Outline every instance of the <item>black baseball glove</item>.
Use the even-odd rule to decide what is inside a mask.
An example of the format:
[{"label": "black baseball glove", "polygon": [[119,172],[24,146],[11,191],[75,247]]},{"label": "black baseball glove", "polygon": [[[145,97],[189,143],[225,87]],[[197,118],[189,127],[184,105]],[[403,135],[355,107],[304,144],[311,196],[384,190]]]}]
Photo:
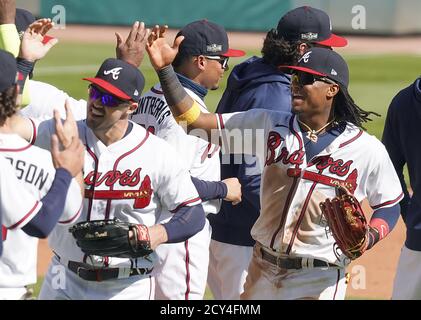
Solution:
[{"label": "black baseball glove", "polygon": [[[82,222],[72,226],[69,230],[73,235],[76,240],[77,244],[83,252],[89,255],[104,256],[124,258],[135,258],[147,256],[153,252],[151,248],[148,229],[144,224],[135,224],[112,219],[114,220],[97,220]],[[129,237],[129,231],[133,231],[133,235]]]}]

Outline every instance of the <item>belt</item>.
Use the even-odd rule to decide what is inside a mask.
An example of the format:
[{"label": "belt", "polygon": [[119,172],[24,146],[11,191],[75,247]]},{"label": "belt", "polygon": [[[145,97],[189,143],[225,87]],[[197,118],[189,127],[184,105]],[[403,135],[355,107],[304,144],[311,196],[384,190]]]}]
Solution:
[{"label": "belt", "polygon": [[284,269],[295,269],[312,268],[316,268],[320,267],[321,268],[338,267],[337,265],[326,262],[318,259],[308,258],[304,258],[300,257],[290,258],[274,255],[273,255],[262,248],[260,248],[261,256],[262,259],[269,262],[278,267]]},{"label": "belt", "polygon": [[69,261],[67,265],[70,270],[75,273],[81,278],[88,281],[96,281],[98,282],[113,279],[118,279],[127,278],[133,276],[142,275],[146,275],[150,274],[153,270],[153,268],[147,269],[149,268],[102,268],[94,269],[86,267],[86,264],[74,261]]}]

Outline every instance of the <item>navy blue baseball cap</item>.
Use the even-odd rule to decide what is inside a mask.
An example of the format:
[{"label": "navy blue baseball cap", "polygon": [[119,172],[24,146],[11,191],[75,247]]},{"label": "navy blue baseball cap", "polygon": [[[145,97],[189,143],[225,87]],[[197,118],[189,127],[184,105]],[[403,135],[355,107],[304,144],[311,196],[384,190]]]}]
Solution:
[{"label": "navy blue baseball cap", "polygon": [[175,37],[184,36],[185,38],[180,45],[179,52],[182,53],[193,56],[203,55],[212,56],[239,57],[244,56],[245,52],[241,50],[230,49],[229,46],[228,37],[226,31],[222,26],[204,19],[190,23],[180,30]]},{"label": "navy blue baseball cap", "polygon": [[0,93],[7,89],[16,84],[18,72],[17,67],[16,60],[12,54],[3,50],[0,50]]},{"label": "navy blue baseball cap", "polygon": [[317,43],[317,44],[330,47],[343,47],[347,45],[348,41],[344,38],[332,33],[332,26],[330,18],[324,11],[308,6],[302,6],[288,12],[279,20],[277,28],[278,36],[282,37],[288,41],[301,41]]},{"label": "navy blue baseball cap", "polygon": [[[34,15],[30,12],[24,9],[16,8],[15,23],[20,39],[22,39],[23,35],[26,30],[30,25],[31,24],[36,21]],[[54,38],[54,37],[48,35],[44,35],[43,42],[45,44],[49,42],[50,40]]]},{"label": "navy blue baseball cap", "polygon": [[26,10],[18,8],[16,8],[15,23],[18,32],[20,37],[21,38],[26,29],[30,26],[29,25],[35,22],[35,18],[32,13]]},{"label": "navy blue baseball cap", "polygon": [[144,77],[140,70],[132,65],[121,60],[113,58],[109,58],[104,61],[94,78],[82,78],[94,84],[109,93],[123,100],[139,102],[145,83]]},{"label": "navy blue baseball cap", "polygon": [[295,66],[282,66],[279,68],[285,68],[304,72],[328,78],[339,84],[340,84],[347,88],[349,83],[349,70],[346,61],[336,52],[330,49],[321,47],[314,47],[304,53]]}]

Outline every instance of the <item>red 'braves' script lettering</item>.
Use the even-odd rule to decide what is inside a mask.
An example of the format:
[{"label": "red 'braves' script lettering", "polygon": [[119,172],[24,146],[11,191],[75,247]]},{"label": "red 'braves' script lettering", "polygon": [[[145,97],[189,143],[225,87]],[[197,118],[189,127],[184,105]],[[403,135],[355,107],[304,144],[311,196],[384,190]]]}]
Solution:
[{"label": "red 'braves' script lettering", "polygon": [[[276,152],[279,147],[284,140],[279,133],[271,131],[269,134],[267,141],[267,147],[266,166],[282,161],[283,165],[293,165],[300,166],[303,162],[305,151],[301,150],[297,150],[290,153],[286,147],[282,147],[280,151],[278,156],[276,158]],[[346,176],[349,172],[353,161],[351,160],[344,162],[344,160],[340,159],[335,160],[328,155],[326,156],[316,157],[312,162],[308,164],[308,167],[315,165],[318,171],[323,171],[326,169],[328,169],[330,173],[338,176],[342,177]]]},{"label": "red 'braves' script lettering", "polygon": [[93,186],[97,187],[104,183],[109,187],[113,185],[118,182],[122,186],[128,186],[133,187],[139,184],[141,180],[140,177],[141,168],[137,168],[133,173],[131,170],[125,170],[124,172],[116,171],[111,170],[103,174],[100,172],[95,173],[95,171],[92,171],[86,175],[84,181],[87,186]]},{"label": "red 'braves' script lettering", "polygon": [[280,146],[281,142],[285,139],[281,137],[279,133],[271,131],[269,134],[267,142],[267,154],[266,161],[265,165],[268,166],[277,162],[282,161],[283,164],[288,165],[286,164],[301,165],[303,162],[305,152],[301,150],[297,150],[289,154],[288,150],[284,146],[281,150],[279,156],[275,158],[276,153],[276,149]]},{"label": "red 'braves' script lettering", "polygon": [[348,174],[350,169],[351,165],[354,161],[350,160],[344,163],[343,159],[339,159],[335,160],[329,156],[321,156],[323,157],[319,157],[315,158],[309,166],[313,165],[317,165],[316,166],[317,169],[322,171],[328,168],[330,173],[337,175],[341,177],[342,177]]}]

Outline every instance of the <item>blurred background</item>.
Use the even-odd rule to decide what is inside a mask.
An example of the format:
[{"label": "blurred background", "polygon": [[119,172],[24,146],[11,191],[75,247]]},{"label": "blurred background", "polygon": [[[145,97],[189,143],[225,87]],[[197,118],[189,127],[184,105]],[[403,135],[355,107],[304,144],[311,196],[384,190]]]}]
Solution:
[{"label": "blurred background", "polygon": [[[399,91],[412,83],[421,74],[421,20],[419,16],[421,9],[421,0],[316,0],[312,1],[278,0],[214,0],[200,4],[195,0],[150,1],[140,0],[24,0],[17,0],[17,6],[28,10],[38,17],[50,17],[57,24],[51,34],[59,39],[59,43],[44,60],[37,63],[34,75],[35,79],[52,84],[79,99],[87,98],[87,84],[80,78],[95,75],[97,69],[104,59],[115,55],[115,31],[127,36],[131,24],[137,20],[145,22],[148,27],[158,24],[168,24],[172,29],[167,37],[172,41],[177,29],[195,20],[206,18],[222,25],[229,31],[230,47],[247,51],[247,57],[230,59],[230,67],[253,55],[259,55],[266,32],[277,25],[279,18],[290,9],[304,5],[309,5],[326,11],[331,18],[334,32],[346,36],[349,41],[348,46],[338,50],[347,60],[350,70],[350,92],[357,104],[365,109],[375,111],[382,115],[366,125],[367,131],[381,139],[386,112],[391,100]],[[350,266],[349,270],[351,277],[347,293],[347,299],[390,299],[395,271],[401,247],[405,238],[405,228],[401,218],[397,226],[388,237]],[[51,255],[46,242],[41,240],[39,254],[39,281],[36,290],[41,282]],[[146,55],[141,68],[147,81],[145,91],[158,81]],[[214,110],[225,88],[225,78],[219,90],[210,92],[206,101],[209,109]],[[206,298],[213,298],[209,292]]]},{"label": "blurred background", "polygon": [[[140,17],[148,24],[166,24],[179,28],[189,22],[206,17],[210,20],[225,26],[227,30],[246,31],[266,31],[274,26],[280,16],[293,8],[305,5],[311,5],[327,12],[332,18],[335,30],[343,33],[362,34],[379,34],[383,35],[400,34],[412,34],[421,32],[421,20],[418,15],[421,10],[421,2],[417,0],[351,0],[347,1],[329,0],[315,0],[311,1],[293,0],[265,0],[261,1],[249,0],[213,0],[199,5],[196,0],[157,0],[153,1],[141,0],[95,0],[17,0],[18,7],[25,8],[39,16],[49,16],[56,5],[64,6],[67,11],[67,23],[113,25],[127,25]],[[365,8],[367,15],[367,27],[365,31],[353,28],[351,24],[352,17],[351,12],[356,13],[361,7]]]}]

